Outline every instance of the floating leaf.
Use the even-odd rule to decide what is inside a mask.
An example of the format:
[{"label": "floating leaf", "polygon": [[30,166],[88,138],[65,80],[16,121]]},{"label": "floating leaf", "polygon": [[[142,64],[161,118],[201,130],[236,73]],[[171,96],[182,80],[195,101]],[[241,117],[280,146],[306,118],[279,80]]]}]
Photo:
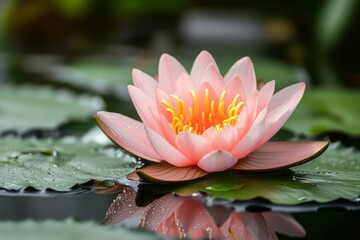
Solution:
[{"label": "floating leaf", "polygon": [[64,221],[57,221],[49,220],[42,222],[37,222],[30,220],[19,222],[1,222],[0,225],[1,239],[12,240],[45,240],[49,239],[56,240],[71,240],[76,239],[96,240],[100,239],[104,240],[123,239],[131,240],[146,239],[161,239],[160,237],[155,235],[155,234],[139,230],[132,229],[128,229],[119,226],[115,227],[104,226],[100,226],[92,222],[78,222],[71,219],[68,219]]},{"label": "floating leaf", "polygon": [[209,175],[201,179],[195,181],[189,182],[185,185],[177,185],[175,190],[178,194],[187,196],[199,191],[206,192],[209,196],[233,201],[238,200],[247,200],[260,197],[269,200],[273,203],[280,204],[295,204],[313,201],[324,203],[341,198],[350,199],[354,199],[360,195],[360,152],[344,147],[336,143],[331,145],[325,153],[316,159],[308,163],[287,170],[264,173],[248,173],[237,171],[230,171]]},{"label": "floating leaf", "polygon": [[20,86],[12,86],[2,85],[0,89],[0,131],[9,130],[13,130],[22,131],[36,128],[43,129],[52,129],[69,120],[82,119],[93,115],[98,110],[104,107],[101,99],[97,97],[93,97],[85,96],[77,97],[69,92],[65,91],[53,90],[49,88],[40,88]]},{"label": "floating leaf", "polygon": [[120,150],[112,147],[108,147],[91,142],[87,143],[83,143],[78,140],[57,140],[59,141],[10,138],[0,138],[0,187],[7,189],[14,189],[16,190],[28,187],[32,187],[36,189],[46,189],[48,188],[59,191],[67,191],[76,184],[83,183],[93,179],[101,181],[109,179],[119,178],[123,178],[135,168],[134,159]]},{"label": "floating leaf", "polygon": [[359,121],[360,117],[360,113],[358,104],[360,101],[360,95],[357,91],[341,89],[308,89],[305,93],[297,108],[284,126],[295,132],[311,135],[315,135],[333,131],[343,132],[352,135],[360,135]]}]

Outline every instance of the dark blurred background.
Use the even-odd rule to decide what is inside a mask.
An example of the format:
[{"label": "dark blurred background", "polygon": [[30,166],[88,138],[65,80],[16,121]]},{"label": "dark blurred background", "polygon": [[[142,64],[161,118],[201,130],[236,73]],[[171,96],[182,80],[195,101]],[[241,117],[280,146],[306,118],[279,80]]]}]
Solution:
[{"label": "dark blurred background", "polygon": [[360,84],[359,60],[360,48],[360,32],[358,28],[360,21],[358,0],[287,1],[283,0],[267,1],[250,1],[174,0],[170,1],[162,0],[109,0],[105,1],[91,0],[56,0],[52,1],[38,0],[17,0],[9,1],[1,0],[1,33],[2,63],[11,68],[21,61],[21,57],[31,54],[43,54],[60,56],[67,61],[73,61],[78,58],[90,54],[107,54],[117,58],[135,57],[141,62],[165,52],[192,59],[200,50],[206,49],[213,53],[216,58],[230,58],[229,62],[244,55],[266,57],[299,67],[299,80],[310,79],[313,84],[340,85],[359,88]]}]

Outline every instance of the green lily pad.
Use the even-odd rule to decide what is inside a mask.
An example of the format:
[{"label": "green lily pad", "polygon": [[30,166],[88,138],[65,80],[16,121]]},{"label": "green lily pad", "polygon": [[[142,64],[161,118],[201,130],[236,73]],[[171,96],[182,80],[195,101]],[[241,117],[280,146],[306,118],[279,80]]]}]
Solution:
[{"label": "green lily pad", "polygon": [[46,189],[51,189],[59,191],[69,191],[74,185],[86,182],[90,180],[96,180],[101,181],[122,178],[132,171],[135,167],[134,159],[120,150],[113,147],[107,147],[93,142],[85,143],[75,139],[53,141],[52,140],[19,139],[17,138],[0,138],[0,188],[19,190],[28,187],[32,187],[39,190]]},{"label": "green lily pad", "polygon": [[38,88],[27,86],[14,86],[2,85],[0,89],[0,131],[9,130],[23,131],[36,128],[41,129],[52,129],[69,120],[82,119],[93,115],[98,110],[103,109],[103,102],[99,97],[82,96],[78,97],[66,91],[60,90],[55,91],[55,90],[48,88]]},{"label": "green lily pad", "polygon": [[358,91],[346,89],[309,89],[305,91],[303,98],[290,118],[284,126],[297,133],[303,133],[309,135],[316,135],[332,131],[341,132],[351,135],[360,135],[359,121],[360,117],[359,105],[360,99],[360,95]]},{"label": "green lily pad", "polygon": [[350,148],[346,148],[337,143],[331,145],[327,151],[316,159],[308,163],[286,170],[267,173],[249,173],[237,171],[230,171],[209,175],[201,179],[190,182],[185,185],[177,185],[175,192],[180,195],[187,196],[199,191],[206,192],[209,196],[224,199],[231,201],[240,200],[248,200],[260,197],[277,204],[296,204],[313,201],[323,203],[335,200],[340,198],[353,199],[360,195],[360,152],[354,150]]},{"label": "green lily pad", "polygon": [[0,222],[1,239],[14,240],[46,240],[50,239],[55,240],[70,240],[77,239],[96,240],[100,239],[104,240],[123,239],[131,240],[144,239],[151,239],[152,240],[161,238],[152,233],[133,229],[128,229],[119,226],[115,227],[105,226],[100,226],[92,222],[78,222],[71,219],[68,219],[64,221],[57,221],[49,220],[42,222],[37,222],[30,220],[19,222]]}]

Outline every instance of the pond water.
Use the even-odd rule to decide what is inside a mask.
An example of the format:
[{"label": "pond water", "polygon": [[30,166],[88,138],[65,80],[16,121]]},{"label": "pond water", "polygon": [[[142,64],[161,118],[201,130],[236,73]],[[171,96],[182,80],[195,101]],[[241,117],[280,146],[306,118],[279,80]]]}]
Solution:
[{"label": "pond water", "polygon": [[352,201],[339,200],[324,204],[312,202],[298,205],[288,205],[274,204],[263,199],[256,199],[245,201],[229,201],[207,197],[204,193],[195,193],[188,197],[181,197],[172,193],[155,193],[146,185],[141,184],[134,191],[133,187],[118,185],[110,190],[93,191],[88,188],[65,193],[50,191],[41,191],[27,190],[20,192],[2,190],[0,198],[0,221],[35,219],[41,221],[50,219],[59,220],[73,218],[79,221],[94,221],[100,224],[111,225],[133,229],[137,228],[148,231],[154,231],[160,236],[177,238],[182,237],[194,239],[224,239],[226,235],[242,239],[246,236],[250,239],[255,236],[259,239],[272,239],[276,236],[280,239],[291,239],[295,237],[303,237],[303,239],[349,239],[358,235],[357,223],[360,219],[359,211],[360,207],[356,199]]}]

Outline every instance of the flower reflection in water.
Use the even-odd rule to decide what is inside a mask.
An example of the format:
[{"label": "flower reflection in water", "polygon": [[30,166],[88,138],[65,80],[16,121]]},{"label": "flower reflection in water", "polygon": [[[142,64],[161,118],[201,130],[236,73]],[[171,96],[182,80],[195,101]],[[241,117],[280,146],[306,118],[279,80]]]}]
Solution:
[{"label": "flower reflection in water", "polygon": [[110,207],[103,224],[114,224],[122,222],[138,220],[139,228],[155,232],[160,235],[168,237],[196,239],[277,239],[275,232],[294,237],[301,237],[305,236],[305,229],[288,213],[271,212],[254,213],[248,212],[237,212],[233,209],[218,205],[208,206],[199,200],[200,197],[179,197],[169,193],[154,201],[144,207],[137,206],[135,202],[137,193],[131,187],[125,187],[124,192],[120,194]]}]

